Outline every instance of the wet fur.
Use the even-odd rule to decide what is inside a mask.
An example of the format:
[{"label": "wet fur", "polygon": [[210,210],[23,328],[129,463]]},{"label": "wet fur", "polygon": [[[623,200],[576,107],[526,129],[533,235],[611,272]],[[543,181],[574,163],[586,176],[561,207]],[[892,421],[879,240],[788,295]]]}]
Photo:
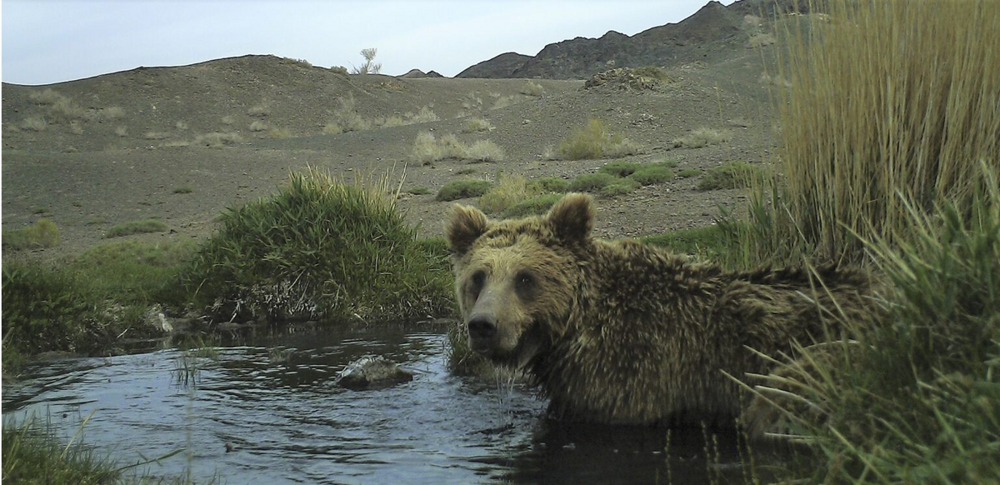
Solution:
[{"label": "wet fur", "polygon": [[[468,324],[471,312],[496,316],[498,329],[507,332],[486,355],[498,364],[524,368],[551,398],[550,412],[560,418],[612,424],[732,424],[740,414],[756,433],[773,424],[776,414],[762,403],[751,403],[722,371],[738,377],[768,373],[771,365],[748,348],[770,355],[790,354],[793,340],[804,344],[825,339],[823,320],[833,324],[818,308],[841,308],[850,320],[865,320],[870,315],[870,282],[863,272],[826,266],[817,270],[825,290],[805,270],[791,269],[727,272],[713,264],[696,264],[669,252],[628,240],[609,242],[589,237],[595,215],[590,197],[574,193],[561,200],[547,216],[511,221],[488,221],[477,209],[459,206],[454,209],[448,235],[452,247],[457,291],[463,316]],[[528,270],[537,275],[540,293],[526,301],[507,280]],[[483,294],[470,292],[469,282],[476,270],[490,274],[483,287],[497,301],[485,308],[479,301]]]}]

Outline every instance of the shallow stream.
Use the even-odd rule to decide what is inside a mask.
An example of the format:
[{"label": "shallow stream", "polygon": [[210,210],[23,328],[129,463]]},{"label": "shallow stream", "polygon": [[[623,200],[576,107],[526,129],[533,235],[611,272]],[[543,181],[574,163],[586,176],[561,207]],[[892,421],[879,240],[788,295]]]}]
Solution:
[{"label": "shallow stream", "polygon": [[[606,483],[700,483],[742,480],[751,470],[742,464],[735,436],[716,435],[706,448],[703,430],[671,430],[668,448],[667,430],[580,425],[555,422],[545,418],[545,400],[521,384],[450,374],[447,369],[447,338],[443,329],[429,331],[393,326],[379,329],[355,329],[252,339],[239,345],[217,347],[196,356],[174,349],[106,358],[82,358],[28,365],[20,382],[3,385],[4,423],[20,422],[28,417],[47,422],[64,442],[74,435],[85,417],[91,416],[82,431],[83,443],[125,464],[183,449],[181,453],[143,469],[158,477],[189,477],[201,484],[215,477],[228,484],[327,483]],[[383,355],[416,374],[411,382],[381,390],[349,391],[334,384],[337,373],[352,361],[366,354]]]}]

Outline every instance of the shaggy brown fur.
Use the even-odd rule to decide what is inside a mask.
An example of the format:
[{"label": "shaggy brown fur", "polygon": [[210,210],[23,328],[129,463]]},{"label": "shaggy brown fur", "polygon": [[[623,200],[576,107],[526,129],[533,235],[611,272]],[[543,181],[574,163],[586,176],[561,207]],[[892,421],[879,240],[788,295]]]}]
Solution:
[{"label": "shaggy brown fur", "polygon": [[793,339],[805,344],[824,337],[821,313],[816,303],[826,308],[842,308],[848,319],[868,319],[869,280],[860,272],[824,268],[819,274],[827,290],[812,291],[808,272],[792,269],[738,273],[725,272],[713,264],[694,264],[681,257],[632,241],[605,242],[590,237],[595,212],[588,196],[571,193],[555,205],[547,216],[507,221],[490,221],[474,207],[454,206],[448,233],[453,255],[457,293],[471,348],[497,363],[527,370],[551,398],[550,412],[563,418],[615,424],[696,424],[706,422],[732,426],[736,417],[749,408],[758,416],[744,416],[753,431],[761,430],[775,418],[765,407],[741,401],[739,386],[722,372],[742,378],[748,373],[767,374],[770,364],[747,348],[771,355],[791,352]]}]

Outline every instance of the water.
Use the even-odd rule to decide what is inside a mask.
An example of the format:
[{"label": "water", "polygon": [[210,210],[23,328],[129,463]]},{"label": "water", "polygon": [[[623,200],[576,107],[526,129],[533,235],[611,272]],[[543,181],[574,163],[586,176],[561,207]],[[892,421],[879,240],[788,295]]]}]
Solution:
[{"label": "water", "polygon": [[[546,401],[524,385],[490,379],[454,376],[447,372],[447,339],[443,331],[412,331],[399,326],[374,330],[344,330],[257,339],[248,345],[216,347],[216,355],[189,357],[175,349],[119,357],[70,359],[27,367],[25,377],[19,383],[3,385],[4,422],[22,421],[28,416],[50,421],[54,431],[66,441],[77,431],[83,418],[92,415],[82,434],[84,442],[126,464],[181,449],[186,451],[147,468],[149,474],[164,477],[190,476],[199,483],[218,477],[228,484],[259,483],[669,483],[702,483],[713,477],[725,482],[744,477],[735,436],[717,435],[717,446],[710,437],[707,461],[703,430],[673,430],[667,447],[666,430],[557,423],[544,417]],[[381,390],[351,391],[335,386],[336,373],[364,354],[382,355],[416,373],[412,382]]]}]

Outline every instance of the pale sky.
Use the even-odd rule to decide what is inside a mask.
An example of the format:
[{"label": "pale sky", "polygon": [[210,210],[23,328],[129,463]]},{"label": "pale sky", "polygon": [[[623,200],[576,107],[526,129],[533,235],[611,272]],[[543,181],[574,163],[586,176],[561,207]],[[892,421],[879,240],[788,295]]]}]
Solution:
[{"label": "pale sky", "polygon": [[654,26],[678,22],[696,11],[709,0],[455,1],[332,0],[322,1],[126,0],[2,0],[2,81],[34,85],[67,81],[145,66],[174,66],[248,54],[269,54],[306,60],[317,66],[343,65],[348,68],[362,64],[361,48],[376,47],[383,74],[398,75],[415,68],[452,76],[474,64],[510,50],[532,56],[548,44],[580,36],[597,38],[611,29],[631,36]]}]

